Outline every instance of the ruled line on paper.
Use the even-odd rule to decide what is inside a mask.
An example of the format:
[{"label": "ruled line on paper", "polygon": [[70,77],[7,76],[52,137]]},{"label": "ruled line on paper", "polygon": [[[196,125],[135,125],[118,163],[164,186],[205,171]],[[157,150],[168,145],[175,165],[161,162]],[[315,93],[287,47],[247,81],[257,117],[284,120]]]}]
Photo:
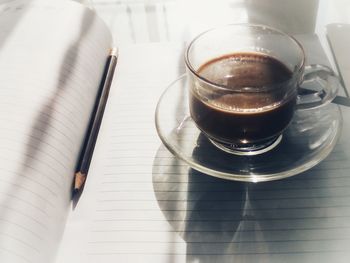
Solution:
[{"label": "ruled line on paper", "polygon": [[[324,189],[330,189],[330,187],[325,185],[326,186],[315,186],[307,187],[309,186],[303,187],[304,186],[297,187],[299,186],[291,187],[282,187],[278,189],[279,191],[290,190],[296,190],[301,191],[305,190]],[[143,184],[139,182],[125,182],[115,181],[117,182],[111,181],[105,181],[101,184],[111,185],[115,184],[119,186],[122,184],[128,185],[129,184]],[[345,184],[339,183],[342,185],[332,185],[331,188],[347,188],[347,190],[350,186],[350,184]],[[257,190],[254,192],[261,192],[276,191],[276,189],[263,188],[265,189]],[[209,192],[231,192],[231,191],[224,188],[223,190],[213,190]],[[153,186],[155,186],[158,184],[166,184],[168,185],[170,183],[158,182],[153,182]],[[182,182],[171,182],[170,184],[178,185],[184,183]],[[148,186],[152,186],[148,183],[145,183],[142,187]],[[173,190],[171,191],[178,192],[183,192],[183,190]],[[186,182],[186,189],[188,185],[192,183],[190,182]],[[163,190],[154,190],[157,192],[161,192]],[[200,191],[190,191],[193,192],[202,192]],[[139,191],[139,188],[135,190]],[[188,192],[188,189],[184,191]],[[198,184],[197,182],[193,184]],[[140,191],[142,191],[141,188]],[[165,190],[168,191],[170,190]]]},{"label": "ruled line on paper", "polygon": [[[277,208],[282,211],[285,210],[313,210],[311,209],[318,210],[330,208],[349,208],[350,206],[350,205],[331,205],[327,206],[311,206],[299,207],[295,207]],[[229,212],[241,211],[242,210],[238,208],[224,209],[217,208],[213,209],[191,209],[187,208],[185,209],[166,209],[162,210],[165,212],[178,211],[183,211],[194,212],[198,211],[203,212],[218,212],[222,211]],[[148,211],[146,212],[158,211],[157,207],[153,209],[151,208],[133,208],[135,209],[129,208],[130,209],[124,208],[110,208],[108,209],[97,209],[94,211],[99,212],[105,212],[126,211]],[[253,208],[251,209],[245,209],[246,212],[267,211],[274,211],[277,209],[275,208]]]},{"label": "ruled line on paper", "polygon": [[39,240],[43,240],[43,235],[40,235],[28,228],[22,225],[15,222],[12,222],[12,221],[1,218],[0,217],[0,222],[1,220],[3,224],[4,222],[10,225],[13,225],[29,233],[33,236],[36,237],[37,241]]},{"label": "ruled line on paper", "polygon": [[[117,183],[125,183],[129,184],[144,183],[148,183],[148,181],[141,181],[139,177],[137,181],[130,181],[130,178],[121,178],[115,177],[115,174],[104,174],[107,175],[103,178],[107,179],[103,181],[102,184]],[[182,181],[176,181],[176,179],[173,181],[168,182],[158,181],[153,181],[154,184],[166,184],[164,183],[171,184],[191,183],[200,184],[224,184],[224,182],[212,182],[208,180],[209,181],[198,182],[186,180]],[[300,185],[302,182],[313,181],[328,181],[331,179],[329,178],[323,178],[319,175],[315,175],[314,178],[304,178],[304,180],[297,180],[293,180],[293,182],[297,182],[300,181]],[[320,187],[314,186],[306,187],[304,183],[302,186],[298,185],[294,185],[289,188],[283,188],[286,189],[293,189],[308,188],[314,189],[317,188],[325,188],[321,186],[318,186]],[[342,179],[349,179],[349,176],[344,175],[346,176],[340,176],[332,177],[333,180],[333,178]],[[143,173],[133,173],[133,175],[144,175],[147,173],[141,174]],[[344,184],[340,185],[342,186],[332,186],[335,187],[348,187],[349,185],[344,186]],[[176,173],[167,173],[167,175],[176,175]],[[264,188],[260,191],[265,191],[269,189],[270,188]],[[123,179],[127,181],[120,180]],[[111,181],[106,181],[106,180],[110,180]]]},{"label": "ruled line on paper", "polygon": [[19,258],[25,261],[26,262],[31,262],[31,261],[22,255],[21,255],[16,251],[15,251],[12,249],[5,248],[1,246],[0,247],[0,251],[4,251],[10,253],[12,255],[16,256],[16,258]]},{"label": "ruled line on paper", "polygon": [[[246,241],[242,240],[238,241],[187,241],[188,244],[234,244],[238,243],[247,244],[254,244],[266,242],[267,243],[284,243],[305,242],[310,242],[315,241],[320,242],[325,241],[323,242],[332,241],[345,241],[350,240],[350,238],[329,238],[325,239],[308,239],[286,240],[258,240]],[[123,240],[119,241],[115,240],[110,240],[112,241],[91,241],[87,243],[91,244],[95,244],[112,243],[118,244],[119,243],[142,243],[145,241],[127,241]],[[149,244],[156,243],[163,243],[163,241],[151,241],[147,240],[147,243],[151,243]],[[170,243],[183,243],[179,241],[175,241],[173,242],[167,242]]]},{"label": "ruled line on paper", "polygon": [[[170,230],[160,230],[156,229],[148,230],[131,229],[113,230],[107,229],[109,230],[91,230],[91,232],[101,233],[110,231],[113,232],[125,232],[129,233],[136,232],[143,232],[151,234],[152,233],[164,232],[165,233],[169,232],[173,232],[181,234],[186,233],[198,233],[196,232],[205,233],[216,233],[222,230],[217,230],[188,230],[184,231]],[[295,227],[288,229],[282,228],[284,229],[259,229],[259,231],[264,232],[281,232],[285,231],[286,232],[292,230],[322,230],[343,229],[349,229],[350,227],[350,226],[343,226],[339,227],[336,226],[332,227],[316,227],[312,228],[308,227],[302,228],[295,228]],[[238,230],[235,232],[254,232],[257,230],[253,229],[247,229],[243,230]],[[229,229],[226,230],[229,231]]]},{"label": "ruled line on paper", "polygon": [[194,254],[188,253],[169,253],[165,252],[161,253],[156,253],[148,252],[150,253],[140,252],[134,252],[130,253],[126,252],[110,252],[92,253],[88,253],[88,255],[106,255],[104,256],[111,255],[143,255],[203,255],[212,256],[219,255],[217,256],[224,255],[276,255],[286,255],[290,254],[294,255],[299,254],[320,253],[324,254],[329,253],[344,252],[348,252],[348,250],[344,249],[335,249],[333,250],[319,250],[301,251],[293,252],[295,251],[287,252],[289,251],[283,252],[284,251],[278,252],[271,252],[273,251],[265,252],[259,252],[241,253],[237,252],[231,253],[203,253],[199,254],[193,253]]},{"label": "ruled line on paper", "polygon": [[11,197],[11,199],[15,200],[19,200],[19,201],[24,203],[24,204],[32,207],[36,209],[36,210],[44,215],[48,216],[48,214],[46,210],[42,209],[42,207],[37,206],[32,203],[28,202],[28,200],[23,199],[14,194],[7,193],[3,192],[0,192],[0,195],[7,195]]},{"label": "ruled line on paper", "polygon": [[[319,219],[332,219],[343,218],[350,219],[350,216],[318,216],[314,216],[312,217],[297,217],[289,218],[291,217],[285,218],[267,218],[259,220],[260,221],[287,221],[292,219],[295,220]],[[143,219],[145,218],[137,219],[128,218],[124,219],[118,219],[112,218],[110,219],[97,219],[92,221],[97,222],[105,222],[116,221],[114,222],[123,221],[131,221],[138,222],[143,221],[148,222],[146,221],[155,222],[161,222],[164,220],[162,219]],[[242,220],[234,220],[230,219],[226,220],[220,220],[220,221],[213,219],[212,220],[208,219],[202,219],[204,220],[198,219],[192,219],[188,220],[178,219],[171,219],[166,221],[171,222],[221,222],[231,222],[235,221],[239,222]],[[257,219],[253,219],[249,220],[247,219],[244,221],[250,221],[255,222],[256,220]]]},{"label": "ruled line on paper", "polygon": [[3,182],[7,183],[16,187],[22,190],[24,190],[31,193],[32,194],[36,197],[42,200],[43,202],[44,200],[46,204],[52,207],[54,207],[54,206],[53,202],[47,200],[47,197],[37,193],[36,192],[31,190],[30,188],[26,187],[23,186],[17,183],[12,183],[11,181],[7,181],[3,179],[0,179]]},{"label": "ruled line on paper", "polygon": [[[22,160],[9,157],[5,156],[7,155],[2,155],[1,158],[5,160],[10,162],[12,161],[16,163],[17,164],[21,164],[27,168],[38,171],[41,175],[44,175],[44,173],[42,170],[40,173],[39,169],[27,164],[24,162]],[[64,176],[65,175],[59,174],[57,169],[53,168],[50,164],[50,162],[46,163],[40,163],[47,169],[45,172],[49,171],[55,173],[57,173],[59,178],[63,180]],[[34,161],[38,161],[40,160],[36,158],[32,158],[32,156],[28,154],[23,154],[28,158],[26,159],[30,159]],[[26,177],[26,175],[21,173],[16,172],[14,172],[20,176]],[[7,149],[5,146],[3,149],[4,154],[5,152],[6,154]],[[12,150],[13,149],[9,149],[9,152],[11,152]],[[62,171],[63,170],[59,170],[61,173]],[[12,152],[16,153],[16,151],[14,151]],[[65,166],[64,169],[67,169]],[[51,179],[52,181],[55,179]],[[10,170],[5,170],[8,171]]]},{"label": "ruled line on paper", "polygon": [[[198,231],[192,230],[181,231],[173,230],[166,230],[161,231],[156,229],[148,230],[122,229],[124,230],[111,230],[107,229],[109,230],[93,230],[90,232],[98,233],[102,233],[112,231],[110,232],[127,233],[140,232],[144,232],[149,234],[161,232],[162,233],[166,233],[171,232],[181,234],[179,235],[186,233],[216,233],[220,231],[218,230],[196,230]],[[259,231],[264,232],[286,232],[291,230],[295,231],[306,230],[327,230],[340,229],[344,229],[349,230],[350,226],[346,227],[324,227],[306,228],[302,228],[280,229],[259,229]],[[244,230],[240,230],[236,231],[238,233],[249,233],[256,232],[256,230],[254,229],[248,229]],[[229,229],[226,230],[229,231]]]},{"label": "ruled line on paper", "polygon": [[40,250],[37,248],[26,242],[25,242],[22,240],[16,237],[6,233],[2,232],[3,233],[0,233],[1,235],[6,236],[17,241],[18,242],[22,243],[23,244],[29,248],[33,250],[37,253],[40,253]]},{"label": "ruled line on paper", "polygon": [[0,205],[1,209],[7,209],[12,211],[16,213],[17,214],[22,215],[27,218],[34,222],[39,226],[44,229],[47,229],[47,227],[44,223],[44,219],[43,221],[40,221],[40,219],[35,218],[31,215],[23,212],[10,206],[4,205]]},{"label": "ruled line on paper", "polygon": [[[29,109],[29,107],[26,107],[26,109],[22,108],[24,101],[16,100],[15,102],[13,101],[9,102],[7,97],[7,101],[1,102],[2,106],[6,105],[7,106],[3,112],[4,113],[11,113],[11,109],[9,108],[17,107],[16,112],[22,114],[20,115],[25,115],[26,113]],[[68,131],[72,128],[74,129],[73,130],[78,128],[77,124],[76,122],[78,117],[74,115],[72,115],[72,117],[76,117],[76,120],[70,119],[66,121],[69,122],[69,126],[64,122],[61,121],[60,118],[55,118],[44,112],[43,116],[49,117],[53,120],[65,127]],[[53,108],[50,106],[48,106],[48,109],[52,109],[52,112],[61,116],[72,111],[71,110],[66,112],[66,113],[63,113],[55,108]]]},{"label": "ruled line on paper", "polygon": [[[37,147],[36,143],[35,145],[34,143],[36,142],[39,143],[39,142],[44,144],[48,146],[49,149],[53,151],[60,155],[60,157],[65,159],[68,160],[69,160],[68,156],[67,156],[60,150],[55,147],[49,143],[45,142],[41,142],[39,138],[28,134],[23,134],[22,132],[23,137],[24,137],[22,141],[12,138],[12,136],[2,136],[1,140],[6,139],[6,141],[9,141],[13,143],[19,143],[22,145],[33,147]],[[56,154],[52,154],[48,152],[45,152],[45,154],[53,159],[56,163],[60,164],[62,168],[68,168],[60,159],[56,158]],[[27,143],[27,140],[30,139],[33,143],[33,144],[31,144]]]}]

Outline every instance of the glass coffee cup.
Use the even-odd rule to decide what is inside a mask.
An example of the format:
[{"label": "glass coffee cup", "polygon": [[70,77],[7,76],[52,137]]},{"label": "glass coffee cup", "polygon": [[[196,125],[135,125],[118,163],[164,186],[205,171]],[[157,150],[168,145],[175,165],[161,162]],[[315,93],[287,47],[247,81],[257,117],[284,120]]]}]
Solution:
[{"label": "glass coffee cup", "polygon": [[[263,153],[272,149],[281,141],[283,132],[291,122],[295,110],[303,110],[326,105],[333,100],[337,93],[337,89],[340,85],[339,80],[327,66],[319,65],[305,66],[305,55],[302,45],[294,38],[276,29],[262,25],[244,24],[232,24],[206,31],[197,36],[189,45],[186,51],[185,56],[189,85],[189,106],[191,116],[196,125],[215,146],[227,152],[240,155],[254,155]],[[314,83],[312,90],[306,90],[301,87],[310,82]]]}]

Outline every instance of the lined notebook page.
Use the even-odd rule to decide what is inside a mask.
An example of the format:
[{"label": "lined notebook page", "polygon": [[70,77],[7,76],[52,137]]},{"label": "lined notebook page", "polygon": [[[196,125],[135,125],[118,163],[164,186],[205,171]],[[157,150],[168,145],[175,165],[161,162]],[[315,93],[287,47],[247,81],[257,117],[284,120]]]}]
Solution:
[{"label": "lined notebook page", "polygon": [[[69,217],[58,262],[164,262],[300,262],[348,262],[350,257],[350,210],[349,143],[347,139],[350,129],[350,124],[347,117],[350,113],[348,109],[344,110],[345,125],[342,138],[331,155],[319,165],[306,173],[287,179],[270,183],[246,184],[218,179],[196,172],[170,154],[157,137],[154,124],[154,112],[158,98],[167,85],[183,71],[182,48],[166,44],[149,44],[121,48],[115,80],[91,169],[85,189],[77,208]],[[304,42],[318,40],[314,37],[305,37]],[[308,61],[321,61],[319,56]],[[313,54],[317,53],[318,47],[314,45]]]},{"label": "lined notebook page", "polygon": [[81,144],[83,139],[102,74],[109,48],[111,44],[111,39],[103,23],[90,11],[77,4],[66,1],[6,1],[0,8],[0,146],[0,262],[50,262],[54,258],[63,230],[65,220],[68,210],[72,179]]}]

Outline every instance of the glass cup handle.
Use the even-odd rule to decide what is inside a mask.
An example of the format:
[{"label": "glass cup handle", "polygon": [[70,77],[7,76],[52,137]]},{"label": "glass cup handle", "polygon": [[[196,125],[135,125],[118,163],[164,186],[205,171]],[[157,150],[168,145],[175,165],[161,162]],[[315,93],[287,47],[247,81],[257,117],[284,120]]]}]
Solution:
[{"label": "glass cup handle", "polygon": [[342,86],[339,77],[335,75],[332,69],[326,66],[318,64],[314,64],[305,67],[303,77],[298,89],[297,104],[297,109],[307,109],[314,108],[330,103],[335,98],[340,87]]}]

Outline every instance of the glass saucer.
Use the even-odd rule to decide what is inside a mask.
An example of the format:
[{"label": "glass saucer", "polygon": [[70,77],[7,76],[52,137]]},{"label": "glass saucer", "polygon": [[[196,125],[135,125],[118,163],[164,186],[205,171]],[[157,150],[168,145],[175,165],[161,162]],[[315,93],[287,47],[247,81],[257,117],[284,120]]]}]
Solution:
[{"label": "glass saucer", "polygon": [[217,148],[206,138],[196,126],[190,116],[188,104],[187,76],[183,75],[171,84],[162,95],[158,103],[155,117],[157,132],[165,146],[177,157],[181,159],[194,169],[209,175],[225,179],[249,182],[258,182],[276,180],[292,176],[307,170],[319,163],[332,151],[339,137],[342,125],[342,119],[339,107],[333,104],[329,104],[318,108],[305,110],[297,110],[291,123],[283,134],[281,142],[273,149],[265,153],[252,156],[241,156],[228,153]]}]

